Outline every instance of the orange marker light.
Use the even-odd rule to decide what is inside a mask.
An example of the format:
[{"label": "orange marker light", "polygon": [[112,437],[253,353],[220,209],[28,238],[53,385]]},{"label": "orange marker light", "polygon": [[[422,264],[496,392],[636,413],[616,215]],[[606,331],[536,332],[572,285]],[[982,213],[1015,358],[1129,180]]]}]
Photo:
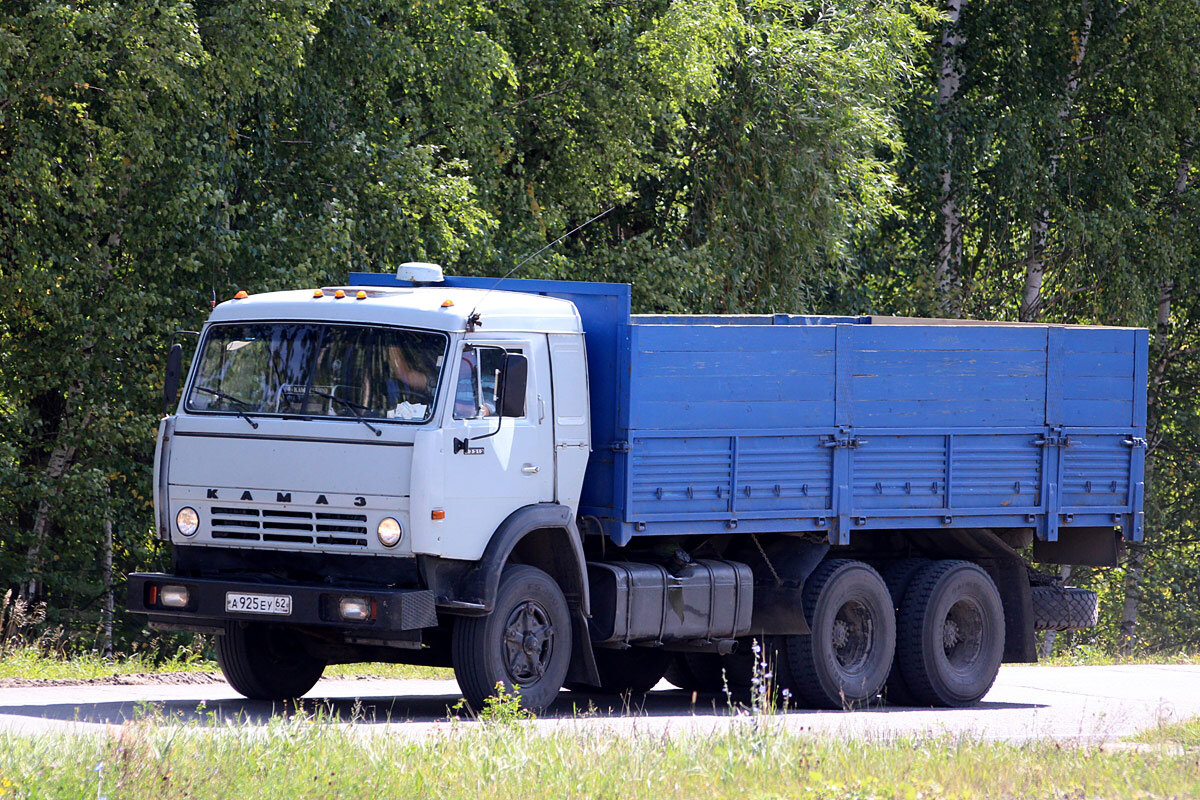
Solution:
[{"label": "orange marker light", "polygon": [[446,515],[444,510],[436,509],[431,512],[431,520],[444,520]]},{"label": "orange marker light", "polygon": [[367,298],[367,293],[361,290],[356,293],[356,299],[361,300]]},{"label": "orange marker light", "polygon": [[452,307],[454,304],[453,300],[447,299],[441,305],[442,308]]},{"label": "orange marker light", "polygon": [[345,297],[345,291],[338,289],[340,290],[336,290],[334,295],[335,299],[341,299]]},{"label": "orange marker light", "polygon": [[313,294],[314,299],[315,298],[319,298],[323,297],[323,291],[320,289],[316,289]]},{"label": "orange marker light", "polygon": [[233,299],[244,299],[248,297],[248,293],[244,290],[240,290],[235,294]]}]

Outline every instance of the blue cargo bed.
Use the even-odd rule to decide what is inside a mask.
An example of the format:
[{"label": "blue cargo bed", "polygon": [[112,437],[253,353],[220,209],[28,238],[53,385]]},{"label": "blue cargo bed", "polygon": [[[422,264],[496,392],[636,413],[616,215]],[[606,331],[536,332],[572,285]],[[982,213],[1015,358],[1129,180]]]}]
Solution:
[{"label": "blue cargo bed", "polygon": [[[581,312],[586,337],[592,412],[593,448],[579,510],[620,545],[636,536],[760,532],[827,532],[832,543],[847,544],[854,531],[962,528],[1034,528],[1039,539],[1055,541],[1061,527],[1121,527],[1127,539],[1141,540],[1148,334],[1145,329],[939,321],[876,317],[631,315],[628,285],[508,280],[500,288],[572,299]],[[491,287],[495,279],[447,278],[448,286]],[[394,276],[354,274],[355,284],[395,284]]]}]

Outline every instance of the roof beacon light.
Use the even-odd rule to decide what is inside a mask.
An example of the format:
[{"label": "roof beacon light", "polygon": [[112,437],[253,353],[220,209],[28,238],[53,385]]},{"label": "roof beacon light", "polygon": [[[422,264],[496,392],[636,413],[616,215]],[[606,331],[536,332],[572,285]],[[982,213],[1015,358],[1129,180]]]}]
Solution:
[{"label": "roof beacon light", "polygon": [[345,293],[342,289],[337,289],[334,294],[335,299],[341,299],[345,297]]},{"label": "roof beacon light", "polygon": [[320,298],[324,296],[324,292],[320,289],[316,289],[313,294],[314,299],[315,298]]},{"label": "roof beacon light", "polygon": [[237,300],[244,299],[248,297],[248,293],[244,290],[240,290],[235,294],[233,299]]},{"label": "roof beacon light", "polygon": [[442,283],[444,279],[442,267],[436,263],[418,262],[407,262],[400,265],[397,271],[397,279],[418,284]]},{"label": "roof beacon light", "polygon": [[356,293],[356,299],[361,300],[366,299],[368,295],[366,291],[360,290]]}]

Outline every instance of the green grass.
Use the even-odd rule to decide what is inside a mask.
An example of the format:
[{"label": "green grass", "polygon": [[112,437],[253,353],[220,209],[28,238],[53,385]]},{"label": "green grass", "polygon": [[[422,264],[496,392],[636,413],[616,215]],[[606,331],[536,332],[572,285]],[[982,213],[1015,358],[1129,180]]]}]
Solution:
[{"label": "green grass", "polygon": [[1134,741],[1150,744],[1178,745],[1188,750],[1200,750],[1200,716],[1184,722],[1166,724],[1144,731],[1130,739]]},{"label": "green grass", "polygon": [[[105,659],[97,654],[80,654],[67,658],[47,654],[34,646],[5,650],[0,657],[0,679],[11,678],[77,680],[100,679],[117,675],[175,673],[181,672],[202,673],[214,673],[218,671],[217,662],[198,656],[178,656],[165,660],[157,660],[138,654],[111,659]],[[329,666],[324,675],[331,678],[365,676],[404,679],[448,679],[454,677],[451,670],[441,668],[392,664],[349,664]]]},{"label": "green grass", "polygon": [[452,669],[426,666],[380,663],[359,663],[353,664],[334,665],[326,668],[324,676],[328,678],[345,677],[372,677],[396,679],[453,679],[454,675]]},{"label": "green grass", "polygon": [[688,800],[699,798],[893,799],[940,798],[1124,798],[1193,797],[1200,794],[1200,774],[1194,758],[1167,752],[1111,752],[1052,744],[1010,745],[949,738],[908,738],[874,742],[813,737],[780,731],[768,718],[744,718],[722,732],[706,735],[544,733],[525,723],[448,724],[445,731],[416,742],[392,735],[361,735],[310,717],[274,720],[266,729],[236,727],[216,735],[192,727],[168,728],[149,722],[127,724],[119,733],[73,738],[61,734],[32,738],[0,733],[0,797],[196,797],[237,800],[257,798],[360,798],[399,797],[486,800],[529,797]]},{"label": "green grass", "polygon": [[1057,653],[1052,658],[1039,661],[1039,665],[1050,666],[1094,666],[1158,664],[1169,665],[1200,665],[1200,652],[1188,651],[1146,653],[1129,656],[1115,655],[1098,648],[1087,645],[1079,645],[1065,652]]},{"label": "green grass", "polygon": [[215,663],[196,657],[177,657],[158,661],[139,654],[111,659],[106,659],[96,653],[78,654],[67,658],[46,654],[35,646],[5,650],[0,657],[0,679],[12,678],[75,680],[84,680],[139,673],[170,672],[206,672],[217,668]]}]

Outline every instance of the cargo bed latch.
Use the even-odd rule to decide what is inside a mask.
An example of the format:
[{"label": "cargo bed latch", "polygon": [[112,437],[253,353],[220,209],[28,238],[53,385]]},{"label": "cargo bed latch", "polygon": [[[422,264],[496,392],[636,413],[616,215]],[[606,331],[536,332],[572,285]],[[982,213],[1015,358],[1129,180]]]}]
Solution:
[{"label": "cargo bed latch", "polygon": [[826,439],[821,442],[823,446],[829,448],[842,448],[855,449],[867,443],[867,442],[845,431],[835,435],[831,435]]}]

